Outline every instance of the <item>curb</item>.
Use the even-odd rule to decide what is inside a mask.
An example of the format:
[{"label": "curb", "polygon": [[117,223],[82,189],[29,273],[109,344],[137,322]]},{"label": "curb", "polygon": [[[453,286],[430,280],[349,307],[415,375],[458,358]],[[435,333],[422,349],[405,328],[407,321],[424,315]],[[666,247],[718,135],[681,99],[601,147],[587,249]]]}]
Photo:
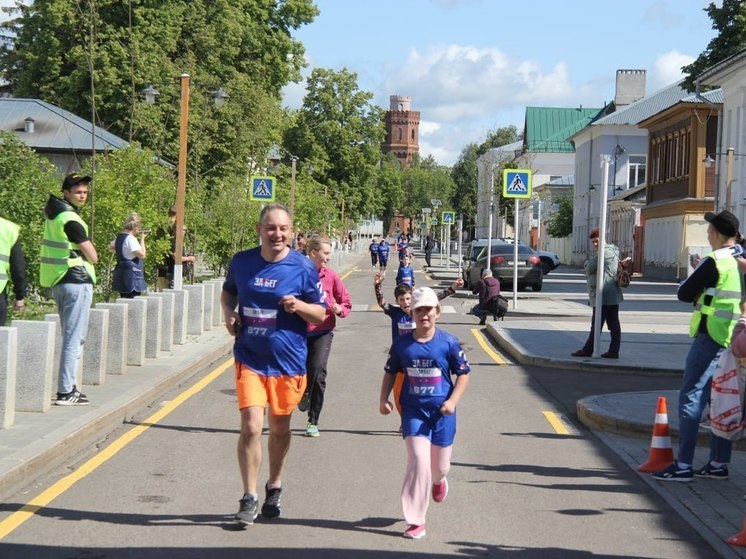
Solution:
[{"label": "curb", "polygon": [[[75,459],[82,459],[98,450],[98,442],[109,433],[127,422],[132,415],[153,404],[162,394],[186,381],[201,369],[207,367],[229,354],[234,340],[227,340],[203,354],[189,359],[189,364],[155,382],[142,392],[138,392],[123,401],[111,405],[108,409],[94,410],[72,422],[79,424],[71,429],[64,422],[60,424],[60,429],[65,431],[63,436],[55,439],[53,431],[45,437],[3,458],[16,463],[0,474],[0,499],[5,500],[11,495],[21,490],[32,481]],[[99,414],[91,420],[85,416]]]},{"label": "curb", "polygon": [[548,368],[570,369],[577,371],[600,374],[619,373],[629,373],[650,376],[665,376],[680,375],[684,372],[680,369],[669,368],[671,369],[662,368],[652,369],[640,365],[605,364],[601,366],[599,362],[590,358],[576,359],[568,359],[538,356],[531,353],[499,326],[495,326],[494,323],[488,323],[486,327],[490,336],[500,348],[506,351],[520,364]]}]

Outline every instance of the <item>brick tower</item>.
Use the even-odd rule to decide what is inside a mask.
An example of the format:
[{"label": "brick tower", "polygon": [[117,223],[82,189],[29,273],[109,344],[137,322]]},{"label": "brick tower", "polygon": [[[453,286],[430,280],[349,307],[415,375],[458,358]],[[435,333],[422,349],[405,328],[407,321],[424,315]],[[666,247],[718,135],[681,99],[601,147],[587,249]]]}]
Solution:
[{"label": "brick tower", "polygon": [[403,168],[409,167],[415,154],[419,152],[418,138],[419,134],[420,112],[411,110],[411,96],[390,95],[390,108],[385,115],[386,139],[382,149],[386,153],[393,152]]}]

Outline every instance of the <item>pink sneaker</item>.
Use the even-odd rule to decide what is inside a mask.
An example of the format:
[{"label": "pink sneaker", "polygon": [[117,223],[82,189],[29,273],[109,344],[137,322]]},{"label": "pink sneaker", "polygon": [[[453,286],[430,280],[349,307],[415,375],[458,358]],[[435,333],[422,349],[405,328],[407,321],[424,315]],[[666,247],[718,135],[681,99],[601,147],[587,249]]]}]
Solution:
[{"label": "pink sneaker", "polygon": [[404,533],[404,538],[416,539],[420,539],[426,535],[426,528],[425,523],[421,525],[408,525],[408,526]]},{"label": "pink sneaker", "polygon": [[438,484],[432,484],[432,494],[433,500],[437,503],[443,502],[448,494],[448,482],[446,477]]}]

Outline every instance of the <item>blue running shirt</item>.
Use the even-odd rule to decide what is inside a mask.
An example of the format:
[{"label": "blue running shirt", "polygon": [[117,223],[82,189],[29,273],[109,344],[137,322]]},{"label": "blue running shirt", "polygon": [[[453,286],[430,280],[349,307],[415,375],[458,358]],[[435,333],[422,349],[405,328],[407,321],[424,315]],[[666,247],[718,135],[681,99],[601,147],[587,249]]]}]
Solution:
[{"label": "blue running shirt", "polygon": [[470,366],[461,348],[459,340],[454,336],[437,328],[434,337],[429,341],[420,343],[411,335],[397,337],[393,342],[385,368],[386,373],[394,375],[398,372],[404,372],[404,381],[400,396],[400,401],[403,411],[407,408],[418,410],[437,410],[450,395],[454,385],[451,374],[460,375],[470,373]]},{"label": "blue running shirt", "polygon": [[242,318],[241,331],[234,344],[234,358],[257,373],[268,376],[288,375],[293,376],[305,374],[307,350],[306,338],[307,324],[298,314],[286,312],[279,302],[284,295],[292,295],[306,303],[323,304],[325,296],[316,269],[311,260],[295,250],[291,250],[285,258],[278,262],[268,262],[262,258],[259,247],[237,253],[230,263],[223,289],[233,295],[238,295],[238,311]]},{"label": "blue running shirt", "polygon": [[384,311],[384,313],[391,318],[392,334],[392,342],[398,337],[402,335],[411,333],[415,327],[412,317],[404,311],[399,306],[393,305],[389,305]]},{"label": "blue running shirt", "polygon": [[414,288],[415,283],[414,278],[414,269],[410,266],[399,266],[396,279],[396,285],[404,284]]}]

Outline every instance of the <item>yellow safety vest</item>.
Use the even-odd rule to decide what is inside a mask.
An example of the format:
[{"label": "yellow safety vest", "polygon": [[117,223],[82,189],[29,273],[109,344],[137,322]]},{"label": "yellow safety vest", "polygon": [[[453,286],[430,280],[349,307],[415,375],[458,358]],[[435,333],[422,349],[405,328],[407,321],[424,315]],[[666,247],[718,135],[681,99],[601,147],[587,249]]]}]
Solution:
[{"label": "yellow safety vest", "polygon": [[707,254],[715,263],[719,274],[718,285],[707,289],[698,297],[690,323],[690,337],[697,337],[702,316],[707,316],[706,328],[708,333],[713,340],[726,348],[730,343],[733,330],[740,313],[740,303],[742,295],[741,277],[736,259],[727,251],[720,257],[714,253]]},{"label": "yellow safety vest", "polygon": [[19,226],[7,220],[0,218],[0,293],[3,293],[7,285],[9,279],[10,261],[10,253],[12,248],[18,239],[20,230]]},{"label": "yellow safety vest", "polygon": [[63,211],[54,218],[45,220],[44,234],[41,242],[40,263],[40,283],[42,287],[50,287],[56,284],[65,276],[69,269],[78,266],[83,266],[95,285],[96,282],[95,266],[79,255],[71,251],[80,251],[79,244],[70,242],[64,231],[65,224],[73,220],[81,224],[88,236],[88,227],[75,211]]}]

